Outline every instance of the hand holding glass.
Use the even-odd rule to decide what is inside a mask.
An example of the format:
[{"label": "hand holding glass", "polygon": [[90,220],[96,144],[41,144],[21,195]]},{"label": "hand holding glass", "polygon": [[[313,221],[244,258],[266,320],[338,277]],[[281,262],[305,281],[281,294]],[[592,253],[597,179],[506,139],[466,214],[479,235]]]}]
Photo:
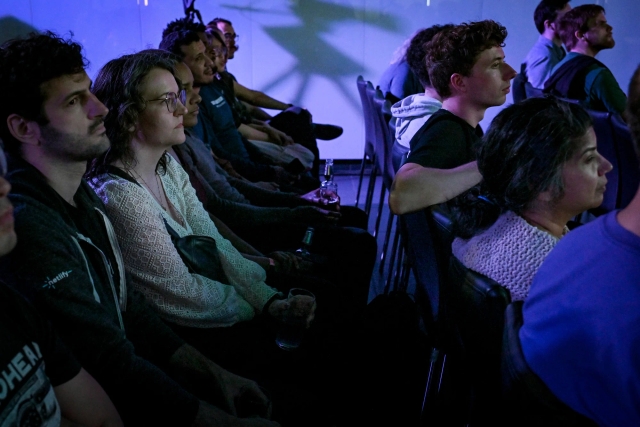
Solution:
[{"label": "hand holding glass", "polygon": [[298,288],[292,288],[289,292],[287,300],[288,307],[282,315],[282,324],[277,334],[276,342],[279,347],[285,350],[292,350],[298,348],[302,341],[306,330],[310,325],[315,315],[316,304],[314,294],[304,289]]}]

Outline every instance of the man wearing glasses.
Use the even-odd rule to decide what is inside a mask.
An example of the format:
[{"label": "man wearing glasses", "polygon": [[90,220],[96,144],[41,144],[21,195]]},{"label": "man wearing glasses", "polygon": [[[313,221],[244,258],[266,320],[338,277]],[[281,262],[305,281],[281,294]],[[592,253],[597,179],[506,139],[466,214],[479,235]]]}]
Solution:
[{"label": "man wearing glasses", "polygon": [[[109,149],[110,145],[103,122],[109,110],[90,92],[91,82],[84,69],[86,63],[79,44],[49,32],[9,41],[0,48],[0,90],[15,102],[0,104],[0,135],[10,156],[8,179],[13,188],[11,200],[15,208],[15,229],[20,238],[14,251],[0,259],[0,277],[15,285],[16,290],[29,298],[39,310],[49,318],[77,358],[105,389],[128,425],[203,425],[274,426],[268,421],[235,418],[235,405],[246,399],[256,401],[266,409],[268,402],[255,383],[221,369],[175,335],[146,304],[144,297],[129,286],[115,234],[101,202],[82,178],[88,162]],[[169,109],[176,103],[178,95],[165,98]],[[198,393],[202,400],[182,387],[182,383]],[[225,410],[214,407],[205,400]]]}]

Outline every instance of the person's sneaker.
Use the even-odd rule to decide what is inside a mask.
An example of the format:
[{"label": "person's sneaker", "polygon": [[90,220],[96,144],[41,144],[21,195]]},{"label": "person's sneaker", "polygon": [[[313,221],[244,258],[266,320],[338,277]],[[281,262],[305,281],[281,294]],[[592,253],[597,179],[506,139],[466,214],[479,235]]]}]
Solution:
[{"label": "person's sneaker", "polygon": [[325,124],[320,124],[312,123],[314,137],[323,140],[332,140],[340,136],[343,132],[343,128],[338,126]]}]

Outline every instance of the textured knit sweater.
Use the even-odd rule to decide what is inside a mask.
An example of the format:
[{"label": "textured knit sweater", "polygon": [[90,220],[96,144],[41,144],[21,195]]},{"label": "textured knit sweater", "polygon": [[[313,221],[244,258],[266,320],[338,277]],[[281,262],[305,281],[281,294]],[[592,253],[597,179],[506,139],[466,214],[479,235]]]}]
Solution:
[{"label": "textured knit sweater", "polygon": [[[92,180],[90,184],[105,203],[107,212],[113,223],[123,254],[127,271],[132,277],[132,284],[142,291],[165,319],[184,326],[197,327],[213,327],[230,326],[238,322],[249,320],[262,310],[265,303],[278,292],[264,283],[267,274],[259,265],[244,258],[229,241],[222,237],[199,201],[185,171],[170,156],[164,155],[167,161],[166,174],[161,174],[161,181],[168,199],[183,221],[177,222],[165,211],[145,188],[124,178],[109,173]],[[221,283],[200,275],[190,273],[174,246],[163,220],[167,222],[182,237],[189,235],[202,235],[212,237],[216,242],[222,265],[229,283]]]},{"label": "textured knit sweater", "polygon": [[513,301],[526,299],[532,280],[540,265],[559,240],[550,234],[527,223],[523,218],[510,211],[502,214],[491,227],[479,234],[467,240],[459,238],[455,239],[452,246],[453,254],[467,267],[492,279],[508,289],[511,293]]}]

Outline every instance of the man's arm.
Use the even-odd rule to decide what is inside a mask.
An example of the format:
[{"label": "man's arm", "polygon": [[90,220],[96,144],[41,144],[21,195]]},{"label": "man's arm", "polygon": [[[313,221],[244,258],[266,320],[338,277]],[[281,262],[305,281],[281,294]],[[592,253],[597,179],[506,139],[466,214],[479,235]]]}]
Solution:
[{"label": "man's arm", "polygon": [[477,168],[477,163],[474,161],[452,169],[438,169],[424,167],[414,163],[408,163],[402,166],[396,175],[392,185],[389,197],[389,206],[393,213],[398,215],[416,211],[424,208],[450,200],[480,182],[482,177]]},{"label": "man's arm", "polygon": [[237,98],[250,104],[258,107],[277,110],[286,110],[290,105],[274,99],[270,97],[262,92],[249,89],[243,86],[234,80],[234,88]]},{"label": "man's arm", "polygon": [[123,424],[113,404],[98,382],[82,368],[79,373],[69,381],[54,387],[54,391],[62,412],[62,426],[69,425],[80,425],[88,427],[103,427],[122,426]]},{"label": "man's arm", "polygon": [[594,80],[591,91],[591,96],[601,101],[607,111],[622,115],[626,107],[627,98],[612,73],[606,69],[602,69],[602,71],[598,73]]}]

